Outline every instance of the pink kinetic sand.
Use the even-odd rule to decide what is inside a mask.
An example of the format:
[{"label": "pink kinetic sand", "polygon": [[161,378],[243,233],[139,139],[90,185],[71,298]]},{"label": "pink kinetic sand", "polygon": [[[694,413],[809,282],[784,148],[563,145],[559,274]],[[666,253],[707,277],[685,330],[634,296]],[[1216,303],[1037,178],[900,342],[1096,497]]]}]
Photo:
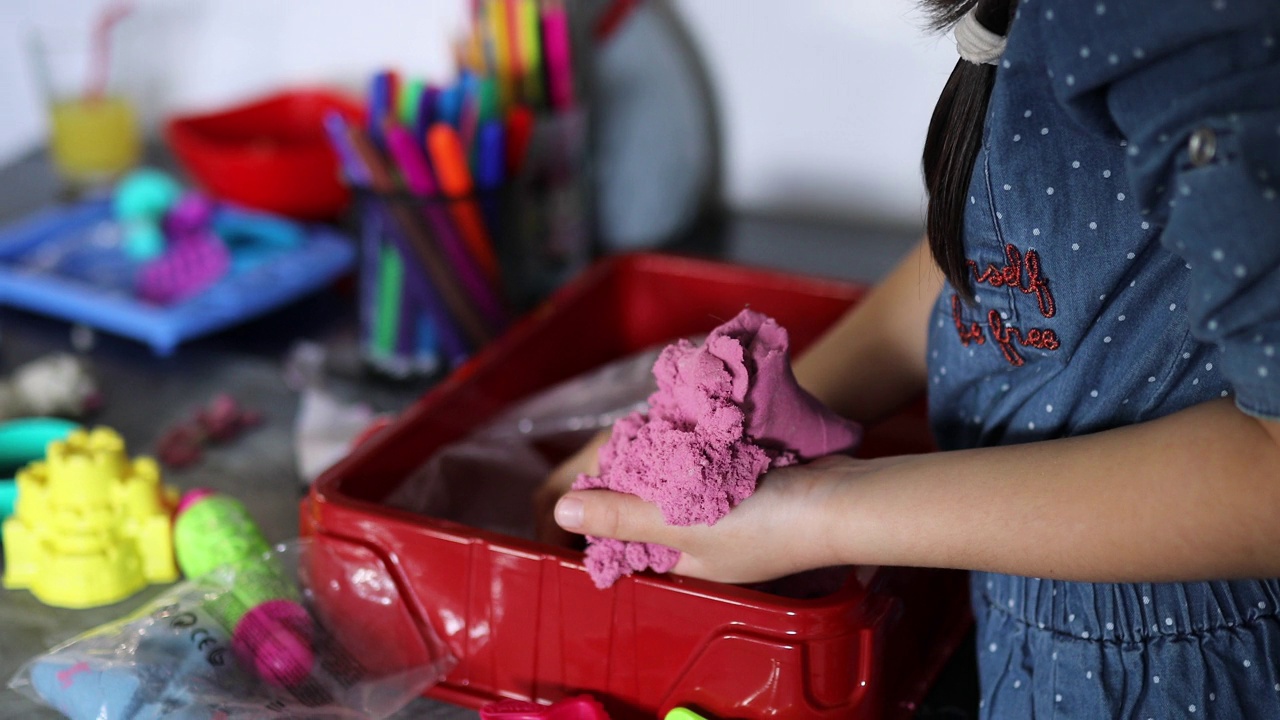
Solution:
[{"label": "pink kinetic sand", "polygon": [[[714,524],[755,490],[758,478],[768,470],[834,453],[854,451],[862,437],[860,425],[839,417],[798,386],[790,368],[788,332],[769,317],[744,309],[737,317],[712,331],[701,347],[683,339],[663,350],[653,369],[658,389],[649,399],[649,414],[636,412],[615,422],[610,439],[599,451],[600,476],[579,475],[573,489],[601,488],[634,494],[661,507],[666,522],[673,525]],[[666,573],[676,564],[680,552],[664,546],[588,536],[586,565],[597,587],[611,586],[619,577],[649,568]]]}]

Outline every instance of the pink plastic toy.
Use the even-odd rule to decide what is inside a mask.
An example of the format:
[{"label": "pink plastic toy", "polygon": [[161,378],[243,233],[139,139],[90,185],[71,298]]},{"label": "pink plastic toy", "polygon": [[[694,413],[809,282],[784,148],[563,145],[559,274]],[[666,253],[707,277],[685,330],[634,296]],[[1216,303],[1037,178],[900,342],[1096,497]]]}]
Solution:
[{"label": "pink plastic toy", "polygon": [[549,706],[520,700],[503,700],[480,708],[480,720],[611,720],[603,708],[592,696],[582,695],[560,700]]},{"label": "pink plastic toy", "polygon": [[193,192],[183,196],[164,217],[164,231],[169,240],[169,249],[138,271],[137,291],[141,299],[166,305],[192,296],[219,281],[230,267],[230,252],[224,242],[209,226],[215,207],[207,197]]},{"label": "pink plastic toy", "polygon": [[139,272],[137,280],[137,294],[143,299],[160,304],[170,304],[192,297],[215,283],[225,275],[230,266],[230,252],[218,236],[210,230],[200,230],[170,238],[170,248],[161,256],[145,265]]}]

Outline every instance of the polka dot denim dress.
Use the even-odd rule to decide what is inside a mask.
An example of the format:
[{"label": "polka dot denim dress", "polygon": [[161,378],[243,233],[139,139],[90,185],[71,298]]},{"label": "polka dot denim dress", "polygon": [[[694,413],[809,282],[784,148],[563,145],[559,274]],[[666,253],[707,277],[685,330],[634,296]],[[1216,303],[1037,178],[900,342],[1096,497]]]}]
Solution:
[{"label": "polka dot denim dress", "polygon": [[[963,240],[976,299],[967,304],[948,286],[937,300],[929,340],[930,417],[943,448],[989,446],[1084,434],[1148,420],[1212,399],[1230,396],[1244,412],[1280,419],[1280,105],[1280,2],[1272,0],[1023,0],[1010,30],[989,107],[983,147],[972,176]],[[1172,584],[1090,584],[973,573],[984,717],[1141,718],[1197,717],[1280,718],[1280,580]]]}]

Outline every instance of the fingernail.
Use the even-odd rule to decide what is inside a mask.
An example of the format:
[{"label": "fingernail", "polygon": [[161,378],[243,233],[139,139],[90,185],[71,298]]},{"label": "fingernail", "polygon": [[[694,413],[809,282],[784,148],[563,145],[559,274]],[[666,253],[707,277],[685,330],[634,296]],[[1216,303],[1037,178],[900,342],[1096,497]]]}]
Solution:
[{"label": "fingernail", "polygon": [[558,501],[554,513],[555,520],[561,527],[567,530],[574,530],[582,526],[584,512],[583,503],[580,499],[572,497],[565,497]]}]

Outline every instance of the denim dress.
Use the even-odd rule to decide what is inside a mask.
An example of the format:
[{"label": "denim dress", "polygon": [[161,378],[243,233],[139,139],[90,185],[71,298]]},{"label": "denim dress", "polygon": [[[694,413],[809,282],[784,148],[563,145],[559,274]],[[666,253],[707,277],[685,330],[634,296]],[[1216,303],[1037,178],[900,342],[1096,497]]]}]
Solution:
[{"label": "denim dress", "polygon": [[[1023,0],[1010,29],[986,117],[983,148],[973,171],[963,237],[976,302],[966,304],[949,285],[941,292],[932,317],[928,349],[931,425],[943,449],[990,446],[1080,435],[1157,418],[1198,403],[1229,396],[1244,413],[1280,420],[1280,70],[1280,0]],[[983,716],[1005,718],[1211,717],[1280,719],[1280,580],[1154,584],[1079,583],[973,572],[972,583]],[[1015,475],[1035,468],[1004,468]]]}]

